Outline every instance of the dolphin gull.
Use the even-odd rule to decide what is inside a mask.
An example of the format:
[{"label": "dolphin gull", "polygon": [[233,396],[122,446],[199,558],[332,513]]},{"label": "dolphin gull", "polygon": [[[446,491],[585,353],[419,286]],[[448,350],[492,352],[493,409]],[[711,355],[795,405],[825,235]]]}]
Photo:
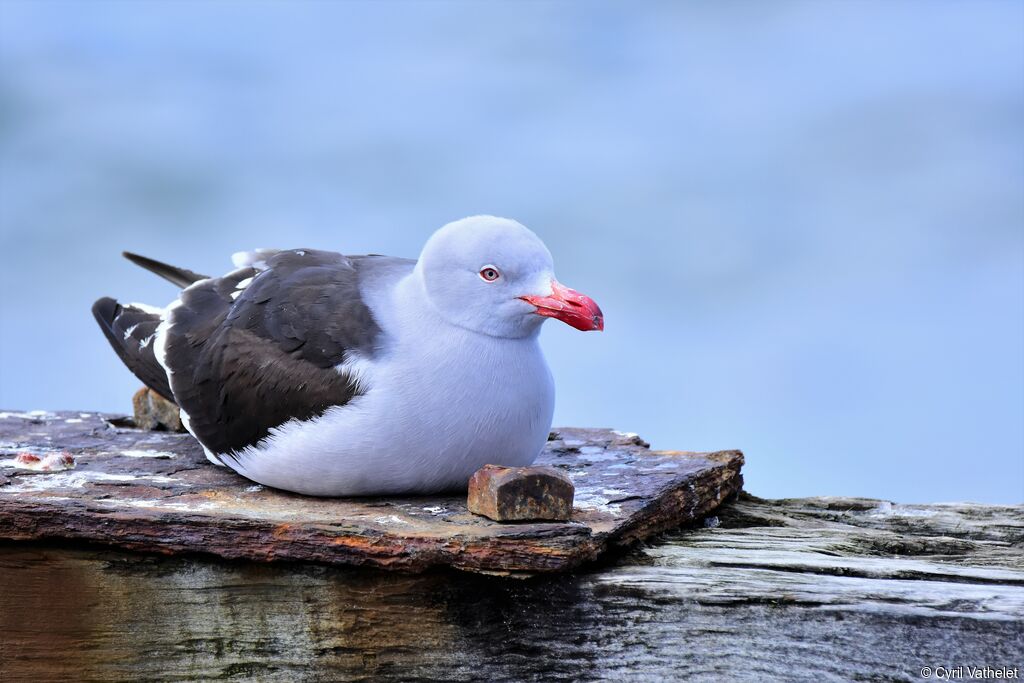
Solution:
[{"label": "dolphin gull", "polygon": [[340,496],[432,493],[465,488],[472,473],[487,463],[521,467],[532,463],[544,446],[552,422],[554,383],[538,342],[541,322],[553,317],[581,330],[603,330],[603,314],[594,301],[555,280],[551,253],[533,232],[513,220],[478,215],[448,224],[431,235],[417,260],[372,255],[350,256],[315,249],[261,250],[234,255],[236,269],[221,277],[210,277],[129,253],[124,256],[184,289],[164,310],[102,298],[93,307],[94,316],[122,361],[145,385],[180,406],[182,421],[214,464],[225,465],[257,483],[309,495]]}]

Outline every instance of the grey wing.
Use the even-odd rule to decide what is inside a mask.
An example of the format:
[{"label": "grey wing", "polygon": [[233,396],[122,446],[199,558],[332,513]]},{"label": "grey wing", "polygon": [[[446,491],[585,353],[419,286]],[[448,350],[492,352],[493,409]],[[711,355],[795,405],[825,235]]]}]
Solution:
[{"label": "grey wing", "polygon": [[352,351],[370,359],[377,353],[382,332],[360,293],[360,278],[368,272],[399,260],[382,257],[349,257],[335,253],[308,249],[276,252],[268,256],[264,269],[241,268],[223,277],[199,282],[183,291],[180,304],[168,314],[165,336],[161,341],[162,360],[169,373],[170,389],[189,422],[191,432],[215,454],[228,454],[256,444],[267,436],[271,429],[291,420],[308,420],[335,406],[345,405],[366,389],[337,369]]},{"label": "grey wing", "polygon": [[168,382],[166,374],[155,357],[153,341],[160,322],[160,314],[133,304],[122,305],[112,298],[104,297],[95,302],[91,311],[108,341],[124,364],[146,385],[168,400],[173,400],[173,395]]}]

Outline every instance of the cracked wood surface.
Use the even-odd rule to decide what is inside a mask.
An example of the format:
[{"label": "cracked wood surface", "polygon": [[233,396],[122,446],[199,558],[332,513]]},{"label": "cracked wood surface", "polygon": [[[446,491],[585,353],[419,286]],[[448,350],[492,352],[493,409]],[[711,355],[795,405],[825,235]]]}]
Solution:
[{"label": "cracked wood surface", "polygon": [[[576,488],[574,511],[569,522],[498,523],[467,512],[465,494],[429,497],[345,499],[312,498],[262,487],[206,461],[198,444],[188,435],[132,429],[121,419],[91,412],[0,412],[0,538],[15,541],[47,539],[79,540],[160,553],[207,553],[230,559],[311,561],[417,571],[441,564],[485,573],[526,574],[565,571],[657,533],[703,517],[741,489],[742,456],[737,450],[709,454],[651,451],[638,436],[599,429],[561,429],[554,432],[537,464],[554,466],[570,476]],[[57,472],[38,472],[19,468],[14,456],[21,450],[41,455],[64,450],[76,456],[76,468]]]},{"label": "cracked wood surface", "polygon": [[430,680],[493,681],[558,680],[921,681],[921,667],[1021,667],[1024,657],[1024,514],[1022,506],[902,505],[867,499],[827,498],[769,501],[741,495],[692,528],[669,531],[619,557],[615,564],[519,581],[445,570],[412,575],[305,564],[260,564],[134,554],[94,549],[71,550],[36,544],[0,545],[0,680]]}]

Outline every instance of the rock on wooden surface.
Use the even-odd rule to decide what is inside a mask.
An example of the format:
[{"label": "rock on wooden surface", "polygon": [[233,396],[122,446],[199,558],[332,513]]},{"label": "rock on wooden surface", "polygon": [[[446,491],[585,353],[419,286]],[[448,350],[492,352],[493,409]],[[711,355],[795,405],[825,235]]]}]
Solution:
[{"label": "rock on wooden surface", "polygon": [[534,466],[517,468],[494,465],[486,465],[471,476],[468,489],[467,506],[470,512],[498,521],[552,520],[559,521],[568,521],[572,513],[574,489],[571,479],[555,468]]},{"label": "rock on wooden surface", "polygon": [[[191,436],[124,428],[96,413],[38,413],[0,413],[0,540],[75,539],[167,554],[204,552],[224,557],[257,560],[305,560],[416,571],[443,564],[474,571],[523,574],[563,571],[595,559],[614,548],[627,546],[656,533],[701,518],[741,489],[742,456],[737,450],[710,454],[652,451],[637,436],[598,429],[562,429],[553,434],[537,463],[564,471],[577,488],[572,518],[565,522],[497,523],[468,512],[464,492],[447,496],[396,498],[332,499],[305,497],[258,486],[225,468],[210,465]],[[41,453],[65,449],[75,456],[77,469],[56,473],[31,473],[13,466],[10,454],[24,449]]]},{"label": "rock on wooden surface", "polygon": [[141,429],[148,430],[163,429],[174,432],[185,432],[184,426],[181,421],[179,407],[161,396],[147,387],[143,387],[134,394],[132,399],[135,425]]},{"label": "rock on wooden surface", "polygon": [[840,498],[769,501],[743,496],[722,508],[700,528],[668,532],[596,571],[544,576],[526,582],[454,572],[427,572],[415,576],[312,565],[222,562],[211,559],[142,556],[107,550],[66,550],[32,544],[0,544],[0,680],[247,680],[662,681],[920,681],[923,666],[1021,666],[1024,644],[1024,507],[983,505],[901,505],[875,500]]}]

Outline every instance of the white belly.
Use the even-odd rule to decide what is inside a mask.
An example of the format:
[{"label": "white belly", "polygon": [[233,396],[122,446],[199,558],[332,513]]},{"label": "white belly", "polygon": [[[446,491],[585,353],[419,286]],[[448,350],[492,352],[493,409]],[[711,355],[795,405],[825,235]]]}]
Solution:
[{"label": "white belly", "polygon": [[532,463],[543,447],[550,429],[554,402],[553,382],[536,339],[497,339],[459,330],[430,347],[412,339],[366,371],[367,393],[345,406],[332,408],[319,418],[306,422],[290,422],[275,430],[260,446],[244,450],[231,466],[244,476],[266,485],[312,495],[341,496],[427,493],[464,488],[473,472],[488,463],[520,467]]}]

